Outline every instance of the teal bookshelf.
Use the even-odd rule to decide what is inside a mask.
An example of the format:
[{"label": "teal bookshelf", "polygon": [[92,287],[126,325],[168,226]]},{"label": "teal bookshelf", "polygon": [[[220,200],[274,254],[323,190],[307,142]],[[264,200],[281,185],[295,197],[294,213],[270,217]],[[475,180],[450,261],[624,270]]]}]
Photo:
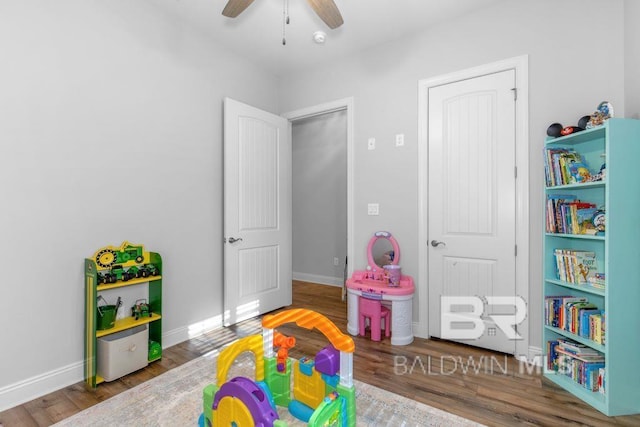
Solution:
[{"label": "teal bookshelf", "polygon": [[[600,343],[548,324],[543,311],[542,348],[546,355],[547,342],[567,338],[587,346],[605,356],[605,392],[591,391],[569,377],[552,369],[545,369],[545,378],[561,387],[608,416],[640,414],[640,195],[637,190],[640,186],[640,174],[637,167],[640,162],[640,120],[612,118],[602,126],[559,138],[547,138],[545,148],[559,148],[572,149],[581,154],[592,172],[597,172],[606,158],[606,173],[603,181],[551,186],[545,186],[545,219],[547,195],[570,194],[584,201],[592,202],[606,209],[606,229],[603,235],[582,235],[543,233],[543,303],[548,296],[567,296],[584,297],[606,313],[605,342]],[[570,283],[559,279],[554,249],[586,250],[595,252],[598,263],[598,271],[604,272],[606,281],[603,289],[586,284]]]}]

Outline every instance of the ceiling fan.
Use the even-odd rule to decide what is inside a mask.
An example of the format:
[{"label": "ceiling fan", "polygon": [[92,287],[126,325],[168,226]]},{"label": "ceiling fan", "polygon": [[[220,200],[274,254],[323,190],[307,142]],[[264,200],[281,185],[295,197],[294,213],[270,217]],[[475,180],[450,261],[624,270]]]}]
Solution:
[{"label": "ceiling fan", "polygon": [[[329,28],[334,29],[342,25],[343,23],[343,19],[334,1],[332,0],[306,0],[320,18],[326,23]],[[229,0],[222,12],[222,15],[227,17],[234,18],[244,11],[254,0]]]}]

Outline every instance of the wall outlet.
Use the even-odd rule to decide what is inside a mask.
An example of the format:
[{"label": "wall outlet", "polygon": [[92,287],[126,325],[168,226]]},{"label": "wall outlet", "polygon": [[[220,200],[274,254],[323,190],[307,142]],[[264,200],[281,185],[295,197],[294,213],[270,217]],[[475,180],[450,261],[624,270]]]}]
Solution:
[{"label": "wall outlet", "polygon": [[368,206],[368,210],[367,214],[370,215],[379,215],[379,204],[377,203],[369,203]]},{"label": "wall outlet", "polygon": [[334,266],[338,266],[339,264],[339,259],[338,257],[334,257],[334,258],[333,262]]},{"label": "wall outlet", "polygon": [[367,143],[368,150],[375,150],[375,138],[369,138],[368,141],[368,145]]},{"label": "wall outlet", "polygon": [[396,134],[395,138],[396,138],[395,144],[396,142],[396,147],[404,146],[404,134]]}]

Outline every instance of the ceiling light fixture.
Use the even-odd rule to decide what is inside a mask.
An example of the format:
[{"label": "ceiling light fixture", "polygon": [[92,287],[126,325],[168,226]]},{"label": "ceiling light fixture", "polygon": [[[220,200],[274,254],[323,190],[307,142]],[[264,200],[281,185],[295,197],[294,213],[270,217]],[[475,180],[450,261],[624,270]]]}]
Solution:
[{"label": "ceiling light fixture", "polygon": [[315,43],[320,44],[324,44],[324,43],[326,40],[326,33],[323,31],[317,31],[313,33],[313,39]]}]

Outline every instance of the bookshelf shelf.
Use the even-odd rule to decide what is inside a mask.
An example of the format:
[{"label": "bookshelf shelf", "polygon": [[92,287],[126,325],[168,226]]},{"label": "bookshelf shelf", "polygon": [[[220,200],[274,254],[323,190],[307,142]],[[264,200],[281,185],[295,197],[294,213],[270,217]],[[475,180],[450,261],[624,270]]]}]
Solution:
[{"label": "bookshelf shelf", "polygon": [[589,339],[584,338],[567,331],[551,326],[545,325],[545,329],[552,332],[570,339],[576,342],[583,344],[600,352],[605,353],[605,346],[597,343]]},{"label": "bookshelf shelf", "polygon": [[599,240],[603,241],[605,240],[605,236],[597,235],[577,234],[555,233],[546,233],[547,238],[548,237],[554,237],[565,238],[576,239],[595,240]]},{"label": "bookshelf shelf", "polygon": [[[587,389],[569,377],[550,369],[545,372],[544,377],[609,416],[640,414],[640,371],[637,367],[640,350],[640,312],[637,305],[640,300],[637,267],[640,262],[640,229],[637,222],[637,214],[640,210],[640,198],[636,197],[634,189],[640,186],[640,175],[635,171],[640,154],[640,120],[611,118],[600,127],[557,138],[547,138],[545,142],[545,226],[543,236],[543,305],[542,346],[550,357],[548,344],[567,339],[596,350],[605,357],[604,365],[597,368],[598,374],[604,373],[604,393]],[[552,220],[552,230],[567,229],[553,224],[558,213],[567,214],[566,210],[549,211],[547,200],[568,199],[567,195],[581,202],[596,205],[598,210],[604,209],[606,221],[605,235],[549,233],[547,227]],[[550,171],[549,162],[557,152],[577,152],[592,174],[599,172],[601,164],[606,162],[606,178],[602,181],[550,186],[549,182],[558,182],[557,168]],[[577,298],[583,298],[593,305],[590,312],[583,311],[589,308],[581,305],[574,312],[584,314],[584,322],[578,313],[580,329],[584,324],[591,331],[603,331],[603,344],[557,327],[550,325],[549,313],[556,314],[555,299],[564,307],[567,314]],[[579,260],[587,252],[595,254],[598,273],[603,273],[607,283],[603,289],[586,284],[573,283],[578,276],[577,270],[559,275],[559,269],[574,268],[579,264],[572,257]],[[603,315],[604,325],[601,329],[590,319]],[[564,322],[576,320],[565,317]],[[556,175],[549,181],[549,173]],[[580,220],[573,225],[583,224]]]},{"label": "bookshelf shelf", "polygon": [[575,284],[554,279],[546,279],[547,284],[554,284],[565,288],[600,296],[605,296],[605,290],[591,286],[590,284]]},{"label": "bookshelf shelf", "polygon": [[604,181],[592,181],[594,182],[589,182],[577,184],[567,184],[563,185],[547,186],[546,189],[547,191],[564,190],[570,190],[590,188],[597,187],[604,187],[607,183]]},{"label": "bookshelf shelf", "polygon": [[577,133],[569,135],[556,138],[548,137],[546,139],[546,144],[549,145],[565,144],[570,145],[580,144],[586,142],[596,139],[600,139],[604,137],[606,130],[605,126],[601,126],[599,127],[593,128]]}]

